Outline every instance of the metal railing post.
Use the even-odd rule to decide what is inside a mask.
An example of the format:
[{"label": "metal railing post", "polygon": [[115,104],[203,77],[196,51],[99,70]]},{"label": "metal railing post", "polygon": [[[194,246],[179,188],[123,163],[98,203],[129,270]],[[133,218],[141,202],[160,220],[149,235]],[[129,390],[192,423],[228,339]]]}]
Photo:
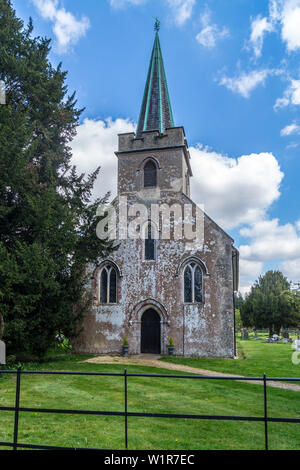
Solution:
[{"label": "metal railing post", "polygon": [[128,447],[128,418],[127,414],[128,408],[127,396],[128,392],[127,387],[127,370],[125,367],[124,372],[124,385],[125,401],[124,399],[125,407],[125,448],[127,451]]},{"label": "metal railing post", "polygon": [[268,422],[267,403],[267,384],[266,375],[265,372],[263,377],[264,391],[264,414],[265,432],[265,450],[268,450]]},{"label": "metal railing post", "polygon": [[18,437],[19,417],[19,407],[20,397],[21,377],[21,366],[19,366],[17,370],[16,381],[16,389],[15,408],[14,429],[14,441],[13,450],[17,451]]}]

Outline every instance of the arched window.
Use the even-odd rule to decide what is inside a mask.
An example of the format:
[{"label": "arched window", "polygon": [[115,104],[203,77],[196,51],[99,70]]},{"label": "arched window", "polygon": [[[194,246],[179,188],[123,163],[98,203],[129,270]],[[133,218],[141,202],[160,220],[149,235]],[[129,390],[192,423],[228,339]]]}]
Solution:
[{"label": "arched window", "polygon": [[156,187],[157,185],[157,167],[153,160],[148,160],[144,166],[144,186],[145,188],[152,187]]},{"label": "arched window", "polygon": [[100,272],[99,281],[100,299],[100,303],[105,304],[112,304],[117,303],[117,273],[114,267],[110,265],[104,266]]},{"label": "arched window", "polygon": [[147,260],[155,260],[156,252],[155,228],[151,222],[148,222],[145,228],[144,252],[144,259]]},{"label": "arched window", "polygon": [[190,263],[185,267],[184,274],[184,303],[201,303],[203,299],[203,292],[202,271],[198,264],[194,263]]}]

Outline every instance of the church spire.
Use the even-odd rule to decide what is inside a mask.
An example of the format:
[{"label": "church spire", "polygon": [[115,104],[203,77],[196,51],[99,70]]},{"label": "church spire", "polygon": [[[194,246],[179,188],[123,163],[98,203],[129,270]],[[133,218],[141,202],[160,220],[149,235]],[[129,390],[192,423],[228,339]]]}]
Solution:
[{"label": "church spire", "polygon": [[155,38],[150,63],[140,114],[139,119],[136,137],[141,137],[143,131],[152,130],[158,130],[162,133],[169,127],[174,127],[173,115],[169,96],[167,83],[162,55],[161,50],[159,36],[158,32],[160,27],[160,22],[156,19],[154,28],[155,30]]}]

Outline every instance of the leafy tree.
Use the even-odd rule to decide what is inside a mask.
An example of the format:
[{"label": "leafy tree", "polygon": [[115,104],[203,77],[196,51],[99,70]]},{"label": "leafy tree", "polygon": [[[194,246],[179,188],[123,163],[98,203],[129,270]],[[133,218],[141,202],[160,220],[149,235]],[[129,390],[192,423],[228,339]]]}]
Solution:
[{"label": "leafy tree", "polygon": [[69,97],[66,83],[66,72],[61,70],[61,64],[55,69],[49,61],[50,43],[48,39],[32,36],[33,27],[31,19],[27,27],[17,18],[9,0],[0,0],[0,79],[6,83],[6,105],[0,105],[0,306],[5,324],[4,336],[9,352],[25,352],[41,355],[54,343],[57,333],[72,338],[78,331],[78,327],[90,302],[84,295],[86,265],[107,253],[111,248],[111,244],[99,240],[96,235],[97,218],[95,213],[101,199],[91,202],[91,191],[100,169],[96,169],[90,176],[79,175],[71,164],[71,151],[69,144],[75,134],[81,112],[77,107],[74,94]]},{"label": "leafy tree", "polygon": [[287,328],[297,325],[298,320],[294,310],[291,305],[291,303],[283,292],[290,291],[290,284],[280,271],[268,271],[264,276],[260,276],[252,288],[250,293],[246,297],[245,301],[241,309],[241,317],[243,324],[247,327],[254,327],[254,329],[268,328],[270,335],[274,333],[279,334],[282,327]]}]

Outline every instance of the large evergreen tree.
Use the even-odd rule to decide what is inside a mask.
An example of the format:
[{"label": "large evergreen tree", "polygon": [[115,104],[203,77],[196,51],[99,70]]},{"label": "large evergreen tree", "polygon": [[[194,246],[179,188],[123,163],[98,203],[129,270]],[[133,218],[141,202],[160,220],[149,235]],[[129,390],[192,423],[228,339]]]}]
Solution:
[{"label": "large evergreen tree", "polygon": [[92,188],[99,170],[88,176],[78,175],[75,168],[71,166],[71,152],[69,144],[75,135],[81,111],[77,109],[74,95],[68,96],[65,73],[60,66],[54,69],[49,60],[50,43],[48,39],[32,36],[33,27],[31,21],[27,27],[17,18],[9,0],[0,0],[0,80],[5,81],[6,105],[0,105],[0,309],[5,323],[4,338],[10,352],[30,352],[42,355],[53,343],[58,333],[71,337],[76,334],[80,322],[89,302],[84,296],[85,270],[86,264],[105,254],[111,248],[109,244],[99,240],[96,235],[96,209],[100,201],[90,202]]},{"label": "large evergreen tree", "polygon": [[260,276],[247,296],[241,308],[241,318],[244,326],[249,327],[254,327],[255,329],[268,328],[270,334],[275,333],[279,335],[281,327],[287,328],[297,326],[299,320],[297,314],[292,306],[288,296],[284,293],[290,292],[290,284],[280,271],[268,271],[264,276]]}]

